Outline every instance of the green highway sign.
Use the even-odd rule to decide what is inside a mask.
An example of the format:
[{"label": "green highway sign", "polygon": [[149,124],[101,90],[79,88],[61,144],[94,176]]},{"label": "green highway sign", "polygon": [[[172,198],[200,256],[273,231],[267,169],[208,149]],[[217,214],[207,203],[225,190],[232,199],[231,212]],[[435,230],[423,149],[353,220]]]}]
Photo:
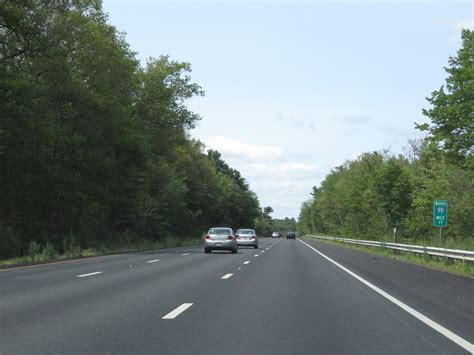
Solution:
[{"label": "green highway sign", "polygon": [[435,200],[434,203],[433,224],[436,227],[446,227],[447,225],[448,211],[448,204],[447,200]]}]

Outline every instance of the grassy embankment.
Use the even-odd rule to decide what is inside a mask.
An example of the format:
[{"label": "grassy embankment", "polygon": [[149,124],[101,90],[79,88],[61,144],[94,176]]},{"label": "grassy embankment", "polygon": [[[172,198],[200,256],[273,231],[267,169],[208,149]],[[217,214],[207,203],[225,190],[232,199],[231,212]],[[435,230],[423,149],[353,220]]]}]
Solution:
[{"label": "grassy embankment", "polygon": [[27,254],[21,257],[0,260],[0,266],[5,265],[17,265],[33,263],[39,263],[51,261],[98,256],[148,250],[156,250],[191,245],[196,245],[202,243],[202,238],[192,238],[186,239],[170,238],[166,238],[160,241],[141,241],[124,245],[104,246],[93,248],[82,249],[76,245],[72,244],[65,248],[65,252],[60,254],[57,252],[51,243],[46,243],[46,245],[42,246],[34,241],[30,242]]},{"label": "grassy embankment", "polygon": [[[420,254],[384,248],[359,245],[330,240],[318,239],[313,236],[308,236],[320,241],[358,250],[360,251],[392,258],[427,267],[438,270],[449,272],[463,276],[474,277],[474,262],[455,260],[443,257],[432,256],[425,254]],[[462,242],[446,241],[445,245],[442,246],[443,248],[469,250],[474,250],[472,243],[464,241]],[[410,241],[404,240],[403,244],[430,246],[434,246],[438,247],[440,246],[433,243],[414,241]]]}]

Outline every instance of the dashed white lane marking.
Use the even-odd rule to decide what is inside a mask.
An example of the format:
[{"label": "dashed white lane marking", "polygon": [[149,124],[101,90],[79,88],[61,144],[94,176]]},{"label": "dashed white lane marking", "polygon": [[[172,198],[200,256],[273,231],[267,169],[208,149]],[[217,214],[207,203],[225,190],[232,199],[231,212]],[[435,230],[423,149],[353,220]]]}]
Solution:
[{"label": "dashed white lane marking", "polygon": [[221,277],[221,279],[228,279],[234,275],[231,273],[229,273]]},{"label": "dashed white lane marking", "polygon": [[158,258],[157,260],[152,260],[146,262],[148,263],[155,263],[160,261]]},{"label": "dashed white lane marking", "polygon": [[269,250],[269,247],[267,247],[266,250]]},{"label": "dashed white lane marking", "polygon": [[250,263],[250,261],[247,261],[243,262],[244,265],[246,265]]},{"label": "dashed white lane marking", "polygon": [[274,246],[280,242],[282,240],[279,240],[275,242],[270,246],[270,248]]},{"label": "dashed white lane marking", "polygon": [[457,344],[469,352],[473,354],[474,344],[470,343],[461,337],[444,327],[407,305],[397,299],[381,289],[348,269],[327,256],[305,242],[297,239],[302,243],[324,258],[326,259],[356,279],[382,296],[407,312],[419,320]]},{"label": "dashed white lane marking", "polygon": [[163,317],[161,318],[164,319],[173,319],[175,318],[186,310],[194,304],[192,303],[184,303],[178,307]]},{"label": "dashed white lane marking", "polygon": [[261,253],[262,253],[266,252],[262,250]]},{"label": "dashed white lane marking", "polygon": [[254,257],[258,257],[259,255],[260,254],[255,254]]},{"label": "dashed white lane marking", "polygon": [[185,253],[181,254],[183,256],[187,256],[191,254],[189,253]]},{"label": "dashed white lane marking", "polygon": [[102,274],[102,271],[100,271],[98,272],[89,273],[87,274],[77,275],[78,278],[81,278],[95,275]]}]

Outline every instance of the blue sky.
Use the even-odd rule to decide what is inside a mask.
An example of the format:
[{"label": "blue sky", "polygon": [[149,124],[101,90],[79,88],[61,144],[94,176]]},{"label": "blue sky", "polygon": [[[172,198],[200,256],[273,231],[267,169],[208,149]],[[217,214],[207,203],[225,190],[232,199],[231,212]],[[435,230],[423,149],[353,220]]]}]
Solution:
[{"label": "blue sky", "polygon": [[190,135],[203,141],[209,148],[218,149],[229,164],[240,171],[258,195],[262,206],[273,206],[275,217],[297,217],[301,203],[310,197],[311,187],[319,184],[332,168],[364,152],[387,149],[394,153],[402,153],[409,140],[423,136],[414,129],[414,122],[425,122],[420,109],[428,107],[425,97],[442,85],[446,76],[443,68],[460,47],[460,28],[473,28],[473,5],[471,1],[422,1],[418,2],[354,1],[305,1],[299,2],[271,1],[145,1],[105,0],[103,5],[111,23],[127,34],[126,39],[143,64],[149,58],[167,54],[174,60],[190,62],[193,70],[191,78],[206,91],[206,97],[189,100],[188,106],[204,117]]}]

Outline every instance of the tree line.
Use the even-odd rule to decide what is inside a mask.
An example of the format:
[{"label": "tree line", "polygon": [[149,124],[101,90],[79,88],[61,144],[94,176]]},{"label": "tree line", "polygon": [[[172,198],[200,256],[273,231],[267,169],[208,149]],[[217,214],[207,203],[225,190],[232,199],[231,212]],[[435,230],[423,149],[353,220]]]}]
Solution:
[{"label": "tree line", "polygon": [[299,230],[305,233],[318,233],[339,236],[392,241],[393,228],[397,228],[398,238],[422,241],[431,241],[438,232],[432,227],[433,213],[433,199],[448,199],[448,227],[444,228],[443,235],[453,245],[474,246],[473,234],[474,230],[474,31],[462,30],[462,46],[457,55],[449,59],[449,66],[445,69],[448,74],[446,85],[435,91],[427,99],[431,107],[422,111],[431,120],[430,124],[417,124],[417,128],[428,133],[426,139],[410,142],[409,152],[404,155],[391,155],[387,151],[366,153],[331,170],[319,186],[314,186],[310,199],[302,204],[298,221]]},{"label": "tree line", "polygon": [[272,235],[272,232],[286,232],[291,230],[296,231],[297,227],[297,223],[295,219],[286,217],[281,219],[271,217],[271,215],[274,211],[272,207],[268,206],[260,210],[260,213],[258,217],[255,221],[255,227],[259,235],[268,237]]},{"label": "tree line", "polygon": [[158,240],[167,236],[180,237],[198,236],[210,226],[218,224],[239,227],[250,227],[262,214],[257,197],[237,170],[230,168],[216,151],[204,152],[204,144],[190,137],[189,132],[201,118],[187,108],[185,102],[192,97],[205,95],[202,88],[191,80],[189,63],[175,61],[166,56],[149,59],[143,68],[121,33],[109,23],[99,0],[54,1],[22,0],[21,1],[0,1],[0,259],[24,255],[32,241],[37,245],[48,245],[61,254],[73,243],[79,248],[90,248],[106,245],[121,245],[143,240]]}]

